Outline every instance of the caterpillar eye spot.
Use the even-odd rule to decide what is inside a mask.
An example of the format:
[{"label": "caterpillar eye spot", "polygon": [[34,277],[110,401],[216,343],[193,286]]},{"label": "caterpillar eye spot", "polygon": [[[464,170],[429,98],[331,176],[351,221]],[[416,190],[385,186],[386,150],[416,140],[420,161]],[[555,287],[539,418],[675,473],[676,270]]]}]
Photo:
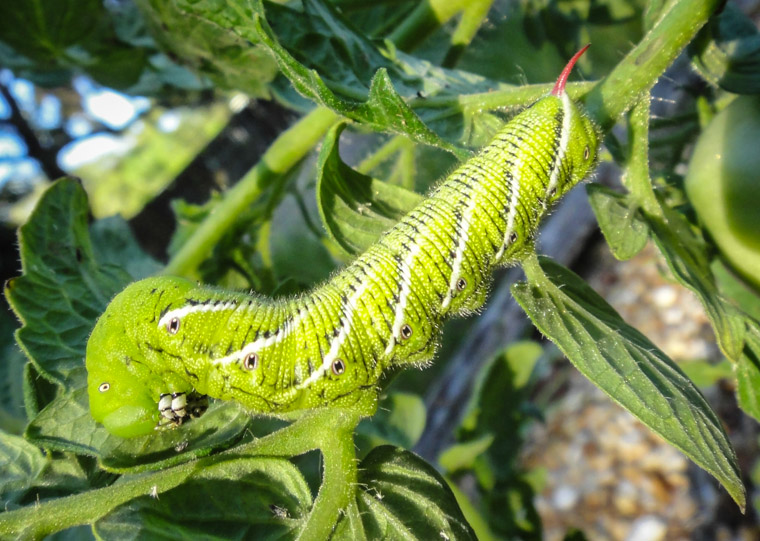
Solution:
[{"label": "caterpillar eye spot", "polygon": [[243,364],[244,368],[248,370],[255,370],[258,366],[258,353],[249,353],[244,359]]},{"label": "caterpillar eye spot", "polygon": [[401,328],[400,334],[402,339],[406,340],[410,338],[413,334],[413,330],[411,326],[407,324],[404,324]]},{"label": "caterpillar eye spot", "polygon": [[467,281],[463,278],[459,278],[456,283],[456,287],[458,291],[462,291],[466,288],[467,284]]},{"label": "caterpillar eye spot", "polygon": [[108,391],[109,389],[110,391],[110,383],[106,382],[100,384],[98,388],[99,392],[103,393]]},{"label": "caterpillar eye spot", "polygon": [[175,317],[174,317],[167,323],[166,328],[167,332],[170,334],[175,335],[178,331],[180,326],[180,322],[179,318]]},{"label": "caterpillar eye spot", "polygon": [[557,191],[556,188],[552,188],[548,194],[550,198],[551,198],[555,196]]},{"label": "caterpillar eye spot", "polygon": [[344,373],[345,371],[345,364],[343,360],[341,359],[336,359],[332,364],[331,368],[333,373],[336,375],[340,375]]},{"label": "caterpillar eye spot", "polygon": [[510,244],[514,244],[517,240],[518,239],[518,235],[516,232],[512,232],[509,237],[509,242]]},{"label": "caterpillar eye spot", "polygon": [[590,156],[590,150],[589,146],[586,146],[584,149],[583,159],[586,160],[588,160]]}]

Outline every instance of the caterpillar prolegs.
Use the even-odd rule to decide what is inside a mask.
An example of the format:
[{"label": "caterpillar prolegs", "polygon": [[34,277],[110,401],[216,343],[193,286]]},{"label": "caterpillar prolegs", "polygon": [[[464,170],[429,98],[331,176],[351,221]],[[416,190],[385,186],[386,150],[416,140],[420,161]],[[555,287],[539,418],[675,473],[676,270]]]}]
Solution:
[{"label": "caterpillar prolegs", "polygon": [[484,304],[493,267],[517,263],[532,247],[532,239],[548,206],[582,180],[595,165],[599,137],[594,125],[564,91],[567,77],[585,47],[570,60],[550,93],[513,118],[486,147],[433,189],[427,198],[353,262],[307,294],[282,300],[227,291],[172,277],[155,277],[136,282],[117,295],[97,322],[87,345],[88,388],[92,417],[122,438],[147,434],[157,426],[174,425],[203,410],[202,396],[236,401],[253,411],[273,415],[326,406],[351,408],[368,416],[376,410],[377,384],[384,370],[396,365],[424,365],[434,357],[442,322],[450,316],[467,314]]}]

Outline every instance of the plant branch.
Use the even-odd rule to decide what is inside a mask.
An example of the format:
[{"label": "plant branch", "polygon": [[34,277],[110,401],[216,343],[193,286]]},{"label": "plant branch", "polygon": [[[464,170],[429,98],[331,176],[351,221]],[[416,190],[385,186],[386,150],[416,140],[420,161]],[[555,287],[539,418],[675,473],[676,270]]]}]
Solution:
[{"label": "plant branch", "polygon": [[[291,458],[318,448],[322,450],[325,461],[325,482],[331,486],[320,491],[303,532],[324,531],[326,521],[331,529],[337,521],[339,510],[346,507],[356,482],[356,468],[352,435],[361,415],[345,410],[330,409],[308,411],[292,423],[278,431],[228,451],[155,472],[123,477],[116,484],[84,493],[60,498],[0,514],[0,539],[11,536],[36,539],[74,526],[94,523],[120,505],[142,496],[160,494],[175,488],[209,466],[226,461],[248,457],[252,455]],[[347,494],[347,486],[351,487],[351,492]],[[325,539],[328,535],[323,535],[317,538]]]},{"label": "plant branch", "polygon": [[669,4],[664,10],[659,20],[644,37],[605,78],[590,91],[585,100],[587,110],[604,131],[608,131],[620,116],[633,107],[640,97],[653,87],[660,76],[673,62],[717,8],[722,4],[722,0],[681,0]]},{"label": "plant branch", "polygon": [[404,51],[411,51],[419,45],[431,34],[451,18],[459,12],[467,9],[473,0],[424,0],[412,11],[402,24],[397,27],[388,37],[400,49]]},{"label": "plant branch", "polygon": [[118,506],[138,497],[147,495],[154,491],[159,493],[167,491],[180,485],[194,473],[210,463],[215,457],[209,457],[158,472],[133,478],[121,483],[75,495],[58,498],[40,504],[6,512],[0,515],[0,537],[4,538],[12,536],[18,538],[39,539],[55,532],[79,525],[91,524]]},{"label": "plant branch", "polygon": [[649,173],[649,117],[650,111],[648,94],[641,98],[631,111],[628,131],[629,135],[630,147],[627,169],[623,179],[625,185],[646,213],[661,217],[662,212],[652,187],[651,179]]},{"label": "plant branch", "polygon": [[[323,423],[320,429],[322,437],[319,445],[324,461],[324,470],[322,482],[306,523],[302,528],[298,539],[319,541],[328,538],[338,521],[341,510],[345,510],[355,497],[358,480],[357,461],[354,446],[353,433],[361,417],[347,410],[331,410],[326,410],[328,416],[332,416],[327,425]],[[344,417],[341,421],[335,423],[335,417]]]},{"label": "plant branch", "polygon": [[56,158],[60,147],[46,148],[43,146],[32,128],[25,118],[12,94],[5,85],[0,84],[0,94],[4,98],[10,109],[10,122],[15,128],[27,147],[27,152],[30,157],[37,160],[42,170],[49,179],[53,180],[67,175],[59,166]]},{"label": "plant branch", "polygon": [[470,43],[480,28],[483,21],[486,17],[494,1],[495,0],[472,0],[463,11],[462,16],[450,40],[451,45],[442,62],[442,66],[448,68],[455,66]]},{"label": "plant branch", "polygon": [[279,136],[262,156],[259,162],[233,187],[226,193],[224,198],[208,217],[175,255],[164,269],[164,274],[187,275],[210,254],[213,248],[235,221],[238,215],[248,207],[281,175],[286,173],[300,161],[319,141],[326,132],[340,117],[323,106],[315,109]]},{"label": "plant branch", "polygon": [[[546,83],[511,87],[506,89],[458,95],[450,95],[438,97],[414,98],[408,102],[411,107],[416,110],[427,108],[433,109],[438,108],[456,107],[461,109],[484,110],[490,110],[515,107],[521,107],[544,96],[550,92],[555,83]],[[598,82],[577,82],[568,84],[566,88],[569,96],[576,100],[590,92]]]}]

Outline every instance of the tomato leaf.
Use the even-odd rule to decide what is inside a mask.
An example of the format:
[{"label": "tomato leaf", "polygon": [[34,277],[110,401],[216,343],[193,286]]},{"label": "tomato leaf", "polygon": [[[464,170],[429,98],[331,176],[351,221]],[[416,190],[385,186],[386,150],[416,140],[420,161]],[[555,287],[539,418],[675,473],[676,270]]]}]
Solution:
[{"label": "tomato leaf", "polygon": [[345,126],[341,124],[331,129],[325,138],[317,166],[317,202],[321,218],[329,235],[348,255],[355,256],[377,241],[381,234],[392,226],[423,199],[421,195],[401,187],[389,184],[362,174],[349,167],[341,160],[338,149],[339,137]]},{"label": "tomato leaf", "polygon": [[613,255],[620,260],[628,260],[638,253],[646,244],[648,237],[648,228],[638,211],[638,206],[631,198],[598,184],[588,184],[586,188],[590,203],[606,241]]},{"label": "tomato leaf", "polygon": [[616,402],[718,479],[742,509],[745,504],[745,492],[734,451],[719,419],[696,387],[671,359],[635,329],[626,324],[613,308],[571,271],[545,258],[533,258],[524,265],[529,280],[512,286],[513,295],[540,331],[552,340],[578,369]]},{"label": "tomato leaf", "polygon": [[[104,539],[129,538],[196,538],[200,537],[238,539],[276,539],[293,538],[310,510],[312,502],[310,489],[298,469],[287,460],[275,458],[249,457],[240,459],[220,461],[193,472],[187,481],[179,486],[155,496],[147,494],[118,507],[93,525],[96,536]],[[196,468],[190,463],[186,468],[191,471]]]},{"label": "tomato leaf", "polygon": [[760,325],[755,321],[747,318],[747,331],[745,348],[735,367],[735,372],[737,380],[737,395],[739,404],[742,409],[760,422]]},{"label": "tomato leaf", "polygon": [[431,465],[409,451],[387,445],[375,448],[359,465],[359,490],[357,494],[357,506],[338,523],[334,534],[336,539],[407,539],[411,540],[448,539],[477,539],[462,513],[451,490],[444,479]]},{"label": "tomato leaf", "polygon": [[19,230],[19,242],[23,275],[6,282],[5,293],[9,303],[23,324],[16,334],[17,341],[43,377],[67,388],[84,385],[84,357],[86,342],[95,320],[105,308],[108,302],[131,278],[123,269],[115,265],[102,265],[97,261],[88,232],[88,209],[86,193],[75,179],[67,178],[55,182],[43,195],[29,219]]}]

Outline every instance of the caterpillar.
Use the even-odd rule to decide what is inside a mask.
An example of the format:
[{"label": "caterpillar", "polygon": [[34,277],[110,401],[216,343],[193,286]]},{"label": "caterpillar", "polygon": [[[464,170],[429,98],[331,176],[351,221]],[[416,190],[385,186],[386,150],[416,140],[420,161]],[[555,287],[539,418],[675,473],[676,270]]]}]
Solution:
[{"label": "caterpillar", "polygon": [[92,418],[118,437],[145,436],[157,427],[172,427],[204,412],[207,397],[236,401],[253,412],[286,418],[306,409],[326,407],[349,408],[364,415],[373,415],[377,406],[377,384],[386,369],[404,365],[424,366],[431,361],[438,345],[441,325],[446,318],[472,313],[484,304],[494,267],[517,264],[532,248],[533,238],[546,209],[587,176],[595,165],[600,135],[595,125],[564,91],[567,77],[587,46],[574,55],[560,75],[552,91],[509,121],[489,144],[430,191],[426,198],[365,252],[310,293],[287,299],[273,299],[202,285],[181,278],[162,276],[136,281],[116,296],[96,323],[87,345],[88,393]]}]

